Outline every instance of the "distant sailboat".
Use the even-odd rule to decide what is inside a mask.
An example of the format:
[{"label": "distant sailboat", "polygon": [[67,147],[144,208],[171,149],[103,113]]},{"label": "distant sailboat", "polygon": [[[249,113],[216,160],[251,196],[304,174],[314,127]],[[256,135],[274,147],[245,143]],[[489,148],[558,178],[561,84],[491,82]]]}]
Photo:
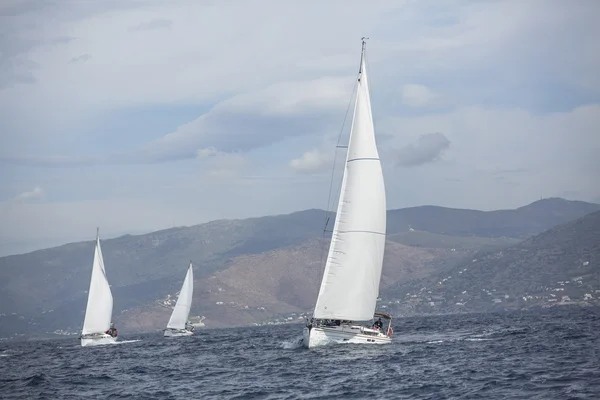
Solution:
[{"label": "distant sailboat", "polygon": [[99,234],[99,229],[97,233],[90,285],[88,293],[88,299],[81,338],[81,346],[99,345],[112,343],[116,341],[118,332],[111,323],[113,304],[113,299],[109,284],[106,275],[100,243]]},{"label": "distant sailboat", "polygon": [[[356,100],[340,195],[332,237],[324,272],[313,316],[303,331],[303,346],[310,348],[330,343],[355,343],[384,344],[391,343],[391,315],[375,312],[376,302],[378,296],[386,237],[386,206],[385,189],[382,170],[376,145],[365,59],[365,41],[363,37]],[[353,321],[368,321],[375,318],[379,319],[371,326],[364,326]],[[389,320],[386,330],[381,318]]]},{"label": "distant sailboat", "polygon": [[192,264],[191,261],[179,295],[166,329],[164,331],[164,336],[168,337],[189,336],[193,334],[194,327],[188,323],[188,319],[190,311],[193,294],[193,271]]}]

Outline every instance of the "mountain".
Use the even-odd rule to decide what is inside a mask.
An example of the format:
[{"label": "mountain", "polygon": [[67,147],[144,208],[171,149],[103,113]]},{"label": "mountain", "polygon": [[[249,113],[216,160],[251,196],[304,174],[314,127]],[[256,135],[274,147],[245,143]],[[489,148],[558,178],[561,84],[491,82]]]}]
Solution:
[{"label": "mountain", "polygon": [[492,251],[477,252],[443,272],[437,272],[422,279],[396,284],[387,291],[385,304],[394,312],[405,315],[410,314],[500,310],[555,306],[574,303],[600,306],[600,212],[594,212],[574,221],[560,225],[513,246]]},{"label": "mountain", "polygon": [[556,225],[564,223],[600,209],[598,204],[567,200],[559,198],[550,198],[537,201],[528,205],[514,210],[480,211],[457,209],[453,209],[431,206],[424,206],[390,211],[388,215],[388,233],[392,234],[407,231],[410,227],[416,230],[425,231],[432,233],[456,236],[474,236],[490,238],[499,238],[503,237],[516,238],[524,238],[539,233]]},{"label": "mountain", "polygon": [[[194,226],[173,228],[146,234],[101,240],[107,273],[113,291],[115,320],[127,329],[155,329],[164,325],[170,312],[169,301],[180,288],[189,260],[193,261],[195,269],[195,297],[191,315],[204,315],[208,326],[242,325],[264,321],[283,315],[300,314],[313,306],[322,271],[322,257],[328,246],[328,237],[322,238],[325,213],[320,210],[308,210],[290,214],[238,220],[220,220]],[[449,269],[457,262],[479,250],[500,248],[514,244],[526,237],[600,209],[600,205],[559,199],[545,199],[515,210],[488,211],[462,210],[428,206],[388,211],[388,237],[382,289]],[[0,258],[0,335],[16,331],[52,331],[56,329],[80,330],[86,303],[94,244],[92,236],[89,241]]]}]

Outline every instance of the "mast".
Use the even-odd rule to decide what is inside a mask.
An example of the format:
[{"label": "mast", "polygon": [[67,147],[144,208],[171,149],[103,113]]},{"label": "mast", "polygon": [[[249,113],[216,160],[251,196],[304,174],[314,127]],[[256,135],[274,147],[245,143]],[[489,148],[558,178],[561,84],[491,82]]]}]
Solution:
[{"label": "mast", "polygon": [[361,52],[361,60],[359,70],[359,75],[358,80],[360,83],[360,79],[362,75],[363,69],[363,64],[365,60],[366,44],[366,40],[370,39],[367,37],[362,37],[361,39],[362,43]]}]

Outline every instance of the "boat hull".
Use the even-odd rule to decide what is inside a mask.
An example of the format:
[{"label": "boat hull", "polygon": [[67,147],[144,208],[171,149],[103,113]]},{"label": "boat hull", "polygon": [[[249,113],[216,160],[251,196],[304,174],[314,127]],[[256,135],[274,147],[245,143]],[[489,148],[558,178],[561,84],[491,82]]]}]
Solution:
[{"label": "boat hull", "polygon": [[361,327],[357,326],[348,326],[322,327],[313,327],[311,328],[305,327],[303,333],[303,347],[310,348],[331,344],[340,344],[344,343],[357,344],[391,344],[391,338],[385,335],[380,333],[376,335],[363,333]]},{"label": "boat hull", "polygon": [[184,330],[165,329],[164,332],[164,337],[176,337],[189,336],[193,335],[193,331],[191,331],[183,329]]},{"label": "boat hull", "polygon": [[117,337],[114,337],[107,334],[102,334],[93,336],[85,337],[80,338],[82,347],[87,347],[91,346],[104,345],[115,343],[117,341]]}]

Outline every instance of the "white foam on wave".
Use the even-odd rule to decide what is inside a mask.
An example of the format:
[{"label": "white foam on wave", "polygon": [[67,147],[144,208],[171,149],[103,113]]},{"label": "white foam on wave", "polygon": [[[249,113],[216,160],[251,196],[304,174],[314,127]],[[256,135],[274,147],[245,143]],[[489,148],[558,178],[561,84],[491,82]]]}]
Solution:
[{"label": "white foam on wave", "polygon": [[141,339],[136,339],[134,340],[127,340],[117,341],[110,344],[123,344],[137,342],[141,341]]},{"label": "white foam on wave", "polygon": [[281,344],[281,348],[286,349],[296,349],[302,347],[303,336],[301,336],[289,341],[283,341]]}]

